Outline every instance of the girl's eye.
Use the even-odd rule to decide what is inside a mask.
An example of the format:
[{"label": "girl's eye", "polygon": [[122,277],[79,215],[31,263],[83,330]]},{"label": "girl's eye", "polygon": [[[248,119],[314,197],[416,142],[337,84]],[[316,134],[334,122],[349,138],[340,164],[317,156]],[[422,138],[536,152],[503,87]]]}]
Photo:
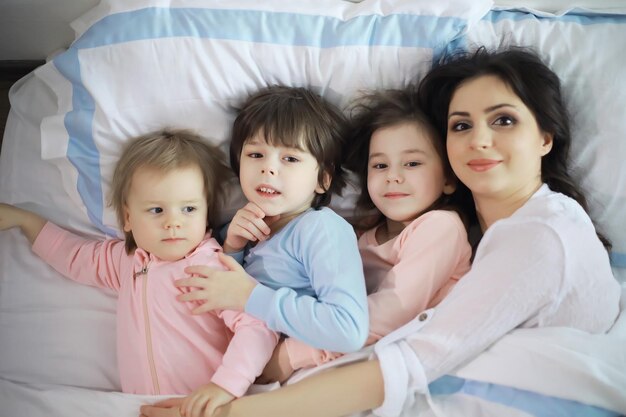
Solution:
[{"label": "girl's eye", "polygon": [[192,206],[185,206],[187,207],[183,207],[183,212],[186,213],[191,213],[196,210],[196,208]]},{"label": "girl's eye", "polygon": [[421,164],[423,163],[416,161],[410,161],[405,164],[405,166],[411,167],[415,167],[423,165]]},{"label": "girl's eye", "polygon": [[472,127],[471,126],[471,125],[465,122],[457,122],[452,124],[451,124],[449,128],[449,131],[453,131],[458,132],[466,130]]},{"label": "girl's eye", "polygon": [[299,159],[295,157],[291,156],[287,156],[283,158],[286,161],[292,163],[299,162]]},{"label": "girl's eye", "polygon": [[494,125],[505,126],[509,126],[513,125],[517,122],[516,121],[513,117],[507,116],[499,116],[493,123]]},{"label": "girl's eye", "polygon": [[155,214],[159,214],[163,212],[163,209],[159,207],[153,207],[148,210],[149,212]]}]

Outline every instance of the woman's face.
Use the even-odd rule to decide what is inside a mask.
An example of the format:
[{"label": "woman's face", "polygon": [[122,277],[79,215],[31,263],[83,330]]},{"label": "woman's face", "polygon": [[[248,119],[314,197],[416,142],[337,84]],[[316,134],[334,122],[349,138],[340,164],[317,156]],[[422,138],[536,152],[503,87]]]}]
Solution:
[{"label": "woman's face", "polygon": [[475,199],[482,197],[501,199],[529,196],[541,185],[541,158],[552,149],[552,135],[541,131],[533,114],[507,84],[495,75],[486,75],[464,81],[455,91],[449,106],[446,144],[450,162],[455,174],[472,192]]}]

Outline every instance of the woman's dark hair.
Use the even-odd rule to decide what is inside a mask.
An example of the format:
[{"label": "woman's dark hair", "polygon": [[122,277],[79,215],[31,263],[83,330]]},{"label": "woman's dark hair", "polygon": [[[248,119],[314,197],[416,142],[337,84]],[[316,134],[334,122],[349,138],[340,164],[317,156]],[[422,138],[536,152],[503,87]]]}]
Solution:
[{"label": "woman's dark hair", "polygon": [[[353,101],[350,110],[350,134],[346,142],[345,159],[345,167],[356,174],[362,191],[356,203],[358,210],[370,211],[376,208],[367,190],[369,148],[372,136],[378,129],[394,126],[405,123],[414,123],[426,133],[442,163],[444,174],[447,179],[451,180],[455,178],[450,165],[444,143],[428,118],[417,103],[416,87],[412,85],[404,89],[395,89],[381,90],[365,93]],[[462,214],[456,207],[450,205],[448,195],[443,195],[423,212],[438,209],[455,210]],[[358,228],[368,229],[382,223],[386,219],[379,211],[377,217],[354,225]]]},{"label": "woman's dark hair", "polygon": [[[574,198],[588,213],[588,205],[584,194],[571,177],[569,171],[569,154],[571,143],[570,128],[568,114],[562,99],[560,81],[557,75],[543,63],[535,53],[523,48],[513,48],[498,52],[490,52],[483,47],[472,53],[461,53],[445,57],[427,74],[418,86],[418,95],[420,104],[430,117],[441,137],[446,138],[448,110],[453,95],[461,83],[480,76],[489,75],[496,76],[506,83],[530,110],[542,131],[553,135],[552,150],[541,159],[541,179],[553,190]],[[459,184],[455,198],[468,210],[471,196],[466,187]],[[612,244],[605,237],[598,233],[600,240],[609,251]]]},{"label": "woman's dark hair", "polygon": [[[347,123],[343,113],[336,107],[317,94],[305,88],[274,85],[262,89],[249,96],[240,109],[234,122],[231,136],[230,155],[231,166],[238,177],[241,153],[245,143],[259,133],[263,135],[266,142],[270,145],[292,147],[311,153],[315,158],[319,166],[318,183],[326,192],[315,196],[311,206],[316,209],[329,204],[333,193],[340,195],[342,188],[346,185],[345,172],[341,164],[343,143],[345,139]],[[324,183],[324,174],[329,174],[331,178],[330,185]]]}]

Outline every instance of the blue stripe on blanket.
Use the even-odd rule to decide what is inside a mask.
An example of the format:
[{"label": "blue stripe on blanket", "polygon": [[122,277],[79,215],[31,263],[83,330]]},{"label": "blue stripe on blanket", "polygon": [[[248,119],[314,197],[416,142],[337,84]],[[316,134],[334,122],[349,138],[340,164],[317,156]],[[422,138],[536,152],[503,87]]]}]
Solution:
[{"label": "blue stripe on blanket", "polygon": [[191,8],[160,8],[154,7],[110,15],[97,22],[72,44],[68,51],[57,56],[53,61],[58,70],[71,82],[73,89],[72,110],[66,114],[65,124],[69,137],[68,158],[78,171],[77,189],[86,207],[90,220],[103,232],[109,235],[116,235],[103,223],[104,203],[101,186],[100,155],[93,139],[92,126],[95,107],[94,99],[82,84],[79,50],[140,40],[179,37],[193,37],[324,48],[355,46],[378,46],[431,48],[435,56],[441,53],[449,41],[457,36],[465,27],[467,21],[461,18],[402,14],[384,16],[376,15],[362,15],[346,20],[325,16],[245,10],[230,10]]},{"label": "blue stripe on blanket", "polygon": [[497,403],[520,410],[537,417],[620,417],[620,413],[575,401],[548,396],[537,393],[496,384],[464,379],[454,376],[446,375],[429,384],[429,390],[432,396],[438,396],[458,394],[463,394],[480,398],[486,401]]}]

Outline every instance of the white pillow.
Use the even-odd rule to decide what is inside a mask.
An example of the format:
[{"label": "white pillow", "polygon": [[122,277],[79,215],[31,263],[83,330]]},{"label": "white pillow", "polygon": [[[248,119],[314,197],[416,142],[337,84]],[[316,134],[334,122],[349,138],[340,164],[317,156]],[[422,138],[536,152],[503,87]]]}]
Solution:
[{"label": "white pillow", "polygon": [[[133,136],[165,126],[192,128],[226,147],[235,107],[250,93],[263,86],[274,83],[310,87],[341,107],[361,89],[404,86],[430,67],[433,55],[441,52],[487,12],[492,2],[458,0],[442,2],[408,0],[366,1],[357,4],[332,0],[300,2],[236,0],[104,1],[73,24],[78,37],[71,47],[18,84],[11,92],[13,108],[6,131],[0,167],[0,200],[30,208],[64,226],[89,236],[120,235],[113,213],[105,204],[112,170],[124,141]],[[26,240],[16,231],[0,233],[0,304],[0,378],[26,383],[57,384],[109,390],[119,390],[115,356],[115,296],[64,280],[30,253]],[[332,205],[342,211],[352,207],[354,192],[348,198],[335,200]],[[238,201],[236,197],[227,209],[234,210]]]}]

